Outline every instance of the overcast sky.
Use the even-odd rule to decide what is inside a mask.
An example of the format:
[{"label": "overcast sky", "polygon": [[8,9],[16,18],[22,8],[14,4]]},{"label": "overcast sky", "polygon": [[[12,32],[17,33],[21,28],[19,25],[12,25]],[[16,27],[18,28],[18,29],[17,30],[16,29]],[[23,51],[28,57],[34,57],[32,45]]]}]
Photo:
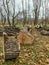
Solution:
[{"label": "overcast sky", "polygon": [[[21,1],[23,0],[16,0],[16,7],[17,11],[18,11],[18,7],[17,6],[19,6],[20,10],[22,10]],[[43,4],[43,6],[42,8],[42,4],[40,10],[40,17],[42,17],[43,13],[43,8],[44,6],[45,8],[45,0],[42,0]],[[29,0],[30,1],[30,14],[32,14],[31,11],[32,13],[33,5],[32,0]],[[48,9],[49,7],[49,0],[46,0],[46,5]],[[26,0],[27,2],[28,0]],[[33,0],[35,1],[37,0]],[[45,12],[44,13],[45,15]],[[25,0],[24,0],[24,1],[25,1]]]},{"label": "overcast sky", "polygon": [[[21,12],[22,8],[22,1],[21,3],[22,0],[15,0],[15,5],[16,9],[15,9],[18,13],[19,9]],[[43,13],[43,8],[44,6],[45,8],[45,0],[43,0],[42,0],[43,4],[43,6],[42,8],[42,4],[40,10],[40,17],[42,17]],[[30,13],[32,16],[33,5],[32,0],[29,0],[30,1]],[[49,8],[49,0],[46,0],[47,1],[46,4],[47,8]],[[0,0],[0,7],[1,5],[2,0]],[[12,9],[11,7],[11,12],[12,10]],[[25,0],[23,0],[24,2]],[[37,0],[33,0],[35,1]],[[12,7],[12,5],[10,6]],[[27,0],[26,0],[27,1],[29,1]],[[27,6],[27,3],[26,4]],[[24,5],[25,7],[25,4]],[[45,15],[45,12],[44,13]]]}]

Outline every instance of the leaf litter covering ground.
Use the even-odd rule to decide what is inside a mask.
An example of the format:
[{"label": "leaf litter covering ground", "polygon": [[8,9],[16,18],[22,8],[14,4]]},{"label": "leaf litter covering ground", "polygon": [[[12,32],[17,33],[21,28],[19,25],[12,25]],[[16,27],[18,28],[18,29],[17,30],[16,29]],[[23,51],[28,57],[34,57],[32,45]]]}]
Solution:
[{"label": "leaf litter covering ground", "polygon": [[[0,57],[0,65],[49,65],[49,36],[44,36],[40,35],[40,33],[39,32],[35,32],[34,35],[35,39],[33,44],[31,45],[21,45],[21,49],[19,57],[14,61],[15,60],[9,61],[4,62],[6,63],[2,63],[3,59],[2,61],[2,57]],[[2,48],[3,44],[2,46],[2,40],[1,42],[2,37],[0,37],[0,53],[2,52]]]}]

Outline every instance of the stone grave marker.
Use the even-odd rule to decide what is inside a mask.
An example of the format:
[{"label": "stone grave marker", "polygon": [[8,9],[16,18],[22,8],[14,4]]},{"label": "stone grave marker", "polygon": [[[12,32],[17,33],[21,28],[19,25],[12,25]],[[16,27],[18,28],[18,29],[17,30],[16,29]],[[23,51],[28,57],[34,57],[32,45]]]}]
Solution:
[{"label": "stone grave marker", "polygon": [[16,36],[6,36],[8,35],[4,33],[3,36],[4,34],[4,43],[3,47],[4,59],[6,60],[10,59],[14,59],[18,57],[19,55],[20,49],[20,45],[18,41],[15,37]]}]

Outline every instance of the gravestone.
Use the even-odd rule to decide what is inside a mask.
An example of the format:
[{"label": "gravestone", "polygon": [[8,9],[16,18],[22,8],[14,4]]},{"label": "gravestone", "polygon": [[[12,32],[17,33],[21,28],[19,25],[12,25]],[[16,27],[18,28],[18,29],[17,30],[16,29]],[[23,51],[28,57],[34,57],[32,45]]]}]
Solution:
[{"label": "gravestone", "polygon": [[7,36],[8,35],[4,33],[4,43],[3,48],[4,58],[5,60],[14,59],[18,57],[19,56],[20,48],[20,43],[19,45],[17,38],[16,40],[15,36],[9,36],[11,37]]},{"label": "gravestone", "polygon": [[22,44],[33,44],[34,40],[34,36],[31,35],[29,31],[28,33],[28,31],[24,29],[25,30],[21,30],[21,31],[17,37],[18,40],[19,38],[19,43]]}]

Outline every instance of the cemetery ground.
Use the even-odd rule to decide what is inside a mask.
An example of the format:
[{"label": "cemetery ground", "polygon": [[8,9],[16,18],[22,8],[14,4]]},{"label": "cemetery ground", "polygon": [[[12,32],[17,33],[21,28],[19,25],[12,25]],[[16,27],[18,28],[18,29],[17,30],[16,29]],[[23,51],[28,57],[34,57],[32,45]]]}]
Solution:
[{"label": "cemetery ground", "polygon": [[[35,37],[34,42],[32,44],[28,44],[26,45],[25,43],[24,45],[20,45],[21,50],[20,51],[19,57],[16,59],[15,60],[9,60],[4,62],[4,61],[2,57],[0,57],[0,65],[49,65],[49,36],[42,36],[40,33],[41,33],[35,30],[33,32],[35,33],[32,34],[32,36],[34,36]],[[3,36],[0,36],[0,53],[3,52]],[[4,63],[3,63],[4,62]]]}]

